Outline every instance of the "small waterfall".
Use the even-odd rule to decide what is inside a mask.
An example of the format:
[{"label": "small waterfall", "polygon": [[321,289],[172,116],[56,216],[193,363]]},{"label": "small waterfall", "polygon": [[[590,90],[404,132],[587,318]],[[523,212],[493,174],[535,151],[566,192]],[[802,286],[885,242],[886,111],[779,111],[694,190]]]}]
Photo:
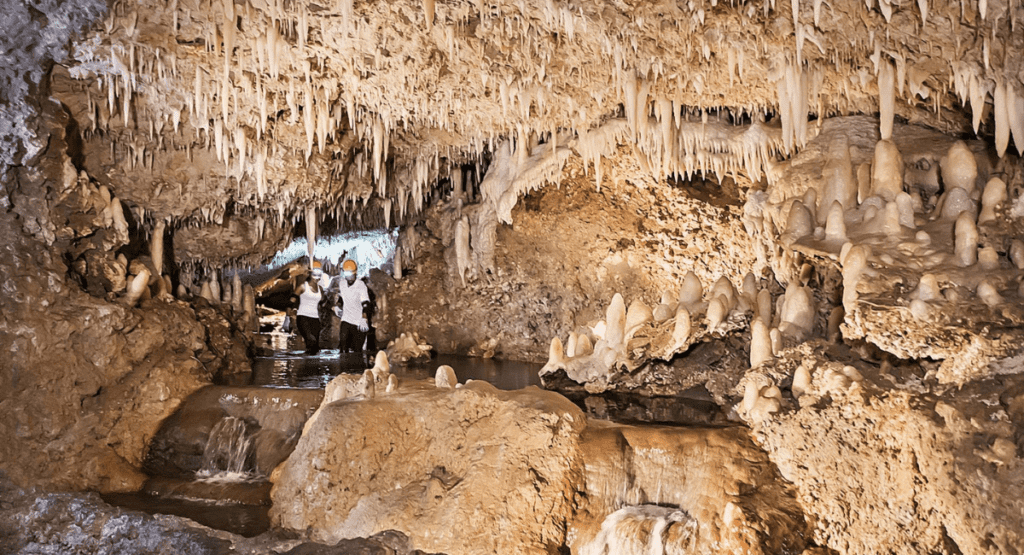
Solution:
[{"label": "small waterfall", "polygon": [[684,511],[674,508],[649,505],[641,505],[622,508],[606,517],[597,536],[578,551],[582,555],[664,555],[668,553],[697,553],[697,522]]},{"label": "small waterfall", "polygon": [[253,459],[253,438],[244,419],[228,416],[218,421],[211,431],[204,450],[200,468],[196,473],[197,478],[211,480],[235,481],[255,478]]}]

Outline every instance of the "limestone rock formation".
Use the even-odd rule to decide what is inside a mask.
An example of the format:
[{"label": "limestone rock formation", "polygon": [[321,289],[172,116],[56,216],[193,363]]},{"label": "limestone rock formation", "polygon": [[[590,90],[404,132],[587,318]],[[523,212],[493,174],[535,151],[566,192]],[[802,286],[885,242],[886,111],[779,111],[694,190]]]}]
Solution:
[{"label": "limestone rock formation", "polygon": [[1024,546],[1020,483],[1021,461],[1013,441],[1021,425],[1021,377],[980,379],[961,389],[930,381],[915,364],[858,363],[851,373],[839,360],[848,357],[819,344],[806,344],[764,373],[746,379],[775,381],[786,388],[798,365],[811,376],[807,390],[798,392],[794,377],[792,395],[787,394],[782,411],[754,426],[754,439],[766,449],[784,477],[796,487],[801,505],[818,519],[813,538],[821,545],[843,552],[873,552],[889,545],[895,552],[914,553],[947,549],[954,545],[963,552],[982,552],[988,540],[999,552],[1010,553]]},{"label": "limestone rock formation", "polygon": [[287,539],[264,535],[248,538],[202,526],[186,518],[167,515],[152,516],[144,513],[116,508],[104,503],[97,494],[56,493],[21,489],[0,476],[0,549],[5,553],[186,553],[198,555],[219,555],[229,552],[243,552],[255,555],[272,555],[282,553],[332,553],[340,555],[416,555],[423,552],[410,548],[407,537],[395,531],[387,531],[368,539],[344,540],[330,546],[300,539]]},{"label": "limestone rock formation", "polygon": [[[564,541],[566,522],[572,513],[573,487],[582,471],[577,435],[587,422],[579,409],[557,394],[538,391],[500,392],[484,382],[473,382],[460,389],[402,388],[398,393],[367,400],[340,401],[322,406],[316,422],[307,429],[292,455],[274,474],[272,521],[286,528],[311,530],[314,538],[330,543],[343,538],[363,537],[391,528],[402,530],[419,549],[452,553],[509,552],[540,553]],[[459,523],[451,526],[437,526],[440,522]]]},{"label": "limestone rock formation", "polygon": [[[670,463],[645,467],[655,437],[675,456],[740,431],[710,432],[696,440],[679,431],[590,430],[631,473],[607,487],[638,486],[625,507],[590,483],[583,415],[552,394],[539,406],[477,384],[455,389],[390,388],[372,371],[334,388],[276,482],[277,522],[329,538],[368,534],[404,522],[415,545],[458,551],[645,550],[658,548],[656,528],[673,537],[672,546],[797,551],[806,546],[851,553],[1022,552],[1020,506],[1022,307],[1024,148],[1024,4],[979,0],[946,3],[843,0],[779,3],[496,1],[491,2],[191,0],[119,2],[37,0],[7,3],[0,21],[0,334],[0,466],[17,484],[110,491],[138,489],[146,443],[185,397],[216,375],[245,369],[254,308],[221,280],[238,268],[262,263],[295,235],[401,227],[395,277],[381,278],[379,331],[394,359],[480,349],[504,357],[540,360],[553,344],[547,386],[668,396],[699,387],[750,430],[763,455],[740,438],[724,450],[754,463],[753,472],[704,469],[731,489],[714,502],[650,489],[660,472],[686,481]],[[792,485],[808,519],[789,518],[731,491],[773,483],[772,463]],[[443,439],[422,448],[405,430]],[[469,523],[428,536],[438,522]],[[402,460],[384,458],[395,443],[404,447]],[[416,421],[424,406],[444,417]],[[585,504],[589,521],[570,519]]]}]

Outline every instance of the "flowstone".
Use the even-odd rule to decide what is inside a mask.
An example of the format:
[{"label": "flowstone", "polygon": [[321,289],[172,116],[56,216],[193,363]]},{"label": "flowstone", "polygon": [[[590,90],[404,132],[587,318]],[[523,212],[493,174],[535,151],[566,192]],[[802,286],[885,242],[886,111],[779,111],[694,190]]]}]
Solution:
[{"label": "flowstone", "polygon": [[[744,380],[755,383],[777,383],[784,391],[783,409],[768,419],[752,422],[754,440],[767,451],[783,477],[797,488],[799,501],[815,523],[813,537],[819,544],[846,553],[912,553],[948,551],[1017,553],[1024,547],[1024,501],[1024,461],[1018,455],[1017,439],[1024,428],[1024,377],[981,379],[961,388],[940,384],[916,363],[872,362],[815,341],[785,352],[760,372],[749,374]],[[797,373],[810,377],[797,380]]]}]

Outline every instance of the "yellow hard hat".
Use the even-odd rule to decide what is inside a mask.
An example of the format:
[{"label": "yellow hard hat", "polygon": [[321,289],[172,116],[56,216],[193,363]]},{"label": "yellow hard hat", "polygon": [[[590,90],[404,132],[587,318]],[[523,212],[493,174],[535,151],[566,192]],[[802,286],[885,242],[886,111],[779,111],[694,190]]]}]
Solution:
[{"label": "yellow hard hat", "polygon": [[350,272],[355,273],[357,270],[357,264],[353,260],[349,259],[345,260],[342,266],[342,270],[345,272]]}]

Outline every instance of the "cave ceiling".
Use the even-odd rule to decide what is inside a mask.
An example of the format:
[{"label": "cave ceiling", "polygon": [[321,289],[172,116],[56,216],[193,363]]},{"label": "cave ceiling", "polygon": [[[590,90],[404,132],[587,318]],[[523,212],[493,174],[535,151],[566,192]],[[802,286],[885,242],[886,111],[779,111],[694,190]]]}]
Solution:
[{"label": "cave ceiling", "polygon": [[[517,152],[520,164],[548,149],[595,159],[593,137],[612,122],[623,123],[607,134],[646,155],[655,178],[705,169],[758,181],[815,135],[816,120],[845,114],[881,114],[882,125],[893,117],[953,134],[980,134],[1005,149],[1005,135],[1024,145],[1024,87],[1021,82],[1023,34],[1016,21],[1024,11],[1015,0],[951,2],[868,0],[797,1],[514,1],[196,0],[118,1],[72,44],[70,57],[51,73],[51,92],[66,105],[82,131],[84,167],[148,222],[165,220],[178,227],[223,224],[226,218],[243,217],[261,226],[300,221],[310,208],[340,229],[392,225],[418,213],[457,166],[486,164],[504,142]],[[667,141],[679,144],[668,163]]]}]

